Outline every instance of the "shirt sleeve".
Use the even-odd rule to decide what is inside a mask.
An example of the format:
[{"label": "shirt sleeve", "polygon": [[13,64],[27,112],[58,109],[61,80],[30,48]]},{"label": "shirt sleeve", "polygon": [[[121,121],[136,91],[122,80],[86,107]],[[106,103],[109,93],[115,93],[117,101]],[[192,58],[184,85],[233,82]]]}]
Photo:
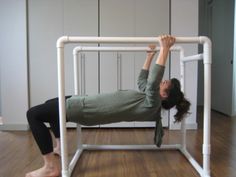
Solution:
[{"label": "shirt sleeve", "polygon": [[149,75],[146,85],[145,92],[146,96],[145,101],[145,106],[150,107],[156,106],[160,103],[159,96],[159,87],[160,83],[162,80],[164,74],[165,66],[160,65],[156,64],[155,64],[152,69]]},{"label": "shirt sleeve", "polygon": [[142,69],[140,72],[138,79],[137,85],[138,84],[139,91],[144,92],[145,92],[147,83],[147,79],[149,74],[149,71],[147,70]]}]

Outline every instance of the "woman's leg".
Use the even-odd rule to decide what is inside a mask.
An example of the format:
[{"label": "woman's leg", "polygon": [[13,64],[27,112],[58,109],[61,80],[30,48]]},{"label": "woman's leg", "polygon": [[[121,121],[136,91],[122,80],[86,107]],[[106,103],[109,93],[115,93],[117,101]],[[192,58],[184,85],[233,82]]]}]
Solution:
[{"label": "woman's leg", "polygon": [[53,144],[51,135],[49,130],[44,123],[44,122],[48,122],[53,127],[52,129],[54,134],[58,139],[60,135],[59,132],[58,101],[59,100],[55,99],[34,107],[28,110],[27,115],[28,120],[32,133],[39,148],[43,156],[44,162],[44,166],[41,168],[32,172],[29,173],[25,176],[30,177],[57,176],[61,173],[60,172],[59,162],[55,156],[53,154]]},{"label": "woman's leg", "polygon": [[58,102],[58,98],[54,98],[54,99],[49,100],[44,103],[49,105],[50,105],[50,106],[52,110],[51,111],[51,115],[52,113],[55,114],[51,116],[56,117],[58,117],[58,119],[54,120],[50,120],[49,124],[50,124],[51,129],[55,137],[55,146],[53,152],[58,155],[60,155],[60,138],[59,121],[59,115]]},{"label": "woman's leg", "polygon": [[47,102],[43,104],[30,108],[27,113],[27,117],[32,133],[39,148],[42,154],[46,154],[52,152],[53,150],[53,143],[51,135],[49,130],[44,123],[46,122],[49,123],[56,138],[60,138],[59,127],[59,119],[58,106],[58,102],[59,101],[55,100],[53,101]]},{"label": "woman's leg", "polygon": [[[52,115],[50,116],[57,117],[58,117],[58,119],[54,120],[56,119],[49,120],[50,126],[53,133],[55,137],[55,146],[53,151],[56,155],[60,155],[60,137],[59,122],[59,113],[58,102],[58,98],[53,98],[55,99],[51,99],[45,102],[45,104],[50,104],[51,110],[52,108],[51,113]],[[72,97],[70,96],[66,96],[65,99]]]}]

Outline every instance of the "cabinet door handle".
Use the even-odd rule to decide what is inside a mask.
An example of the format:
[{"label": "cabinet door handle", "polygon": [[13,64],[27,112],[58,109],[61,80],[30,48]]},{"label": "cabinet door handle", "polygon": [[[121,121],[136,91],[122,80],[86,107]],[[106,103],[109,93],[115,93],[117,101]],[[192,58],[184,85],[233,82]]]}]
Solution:
[{"label": "cabinet door handle", "polygon": [[121,69],[122,59],[122,55],[121,54],[117,52],[117,89],[120,90],[121,90],[122,85],[121,84]]}]

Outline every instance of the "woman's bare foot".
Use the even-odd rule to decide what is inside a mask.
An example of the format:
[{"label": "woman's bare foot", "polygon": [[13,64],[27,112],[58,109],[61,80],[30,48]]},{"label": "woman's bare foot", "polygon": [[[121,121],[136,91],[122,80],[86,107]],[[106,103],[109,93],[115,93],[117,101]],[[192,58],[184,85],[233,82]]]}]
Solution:
[{"label": "woman's bare foot", "polygon": [[60,171],[59,168],[55,167],[47,167],[45,166],[41,168],[34,171],[30,172],[26,174],[26,177],[58,177],[60,175]]},{"label": "woman's bare foot", "polygon": [[60,174],[60,165],[58,157],[55,157],[54,153],[53,152],[45,155],[43,155],[44,162],[44,166],[43,167],[31,172],[27,173],[25,177],[58,177]]}]

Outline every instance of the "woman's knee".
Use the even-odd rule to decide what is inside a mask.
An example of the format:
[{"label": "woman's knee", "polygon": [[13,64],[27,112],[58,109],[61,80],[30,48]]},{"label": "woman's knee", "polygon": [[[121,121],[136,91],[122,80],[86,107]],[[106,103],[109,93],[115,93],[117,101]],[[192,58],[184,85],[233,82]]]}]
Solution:
[{"label": "woman's knee", "polygon": [[36,120],[39,115],[39,111],[38,106],[37,106],[30,108],[27,112],[26,114],[28,122],[30,123]]}]

